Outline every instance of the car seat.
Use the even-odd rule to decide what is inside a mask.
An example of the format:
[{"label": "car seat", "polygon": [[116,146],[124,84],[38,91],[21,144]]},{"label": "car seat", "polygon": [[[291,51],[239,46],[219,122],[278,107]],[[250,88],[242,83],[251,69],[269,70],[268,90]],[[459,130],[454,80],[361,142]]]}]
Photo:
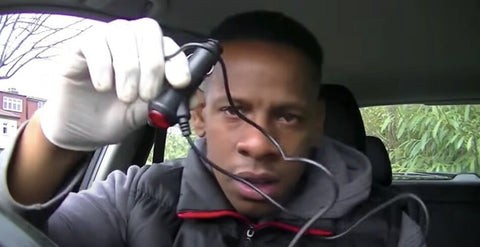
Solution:
[{"label": "car seat", "polygon": [[383,186],[389,186],[392,181],[392,174],[390,160],[384,144],[380,139],[372,136],[366,136],[363,120],[356,100],[352,92],[344,86],[333,84],[324,84],[319,95],[319,100],[325,101],[325,111],[324,134],[332,138],[350,146],[358,150],[366,155],[370,159],[372,167],[373,182]]}]

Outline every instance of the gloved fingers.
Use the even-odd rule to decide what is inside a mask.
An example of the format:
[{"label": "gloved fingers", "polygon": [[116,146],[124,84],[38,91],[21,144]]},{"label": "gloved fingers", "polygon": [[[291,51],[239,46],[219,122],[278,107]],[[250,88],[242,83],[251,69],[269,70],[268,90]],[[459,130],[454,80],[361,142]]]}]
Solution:
[{"label": "gloved fingers", "polygon": [[112,59],[110,53],[110,51],[105,39],[105,31],[107,28],[107,24],[101,23],[87,32],[81,42],[80,51],[85,59],[93,86],[98,91],[104,92],[112,89],[113,85],[113,78]]},{"label": "gloved fingers", "polygon": [[128,21],[124,20],[116,20],[109,23],[106,34],[107,43],[110,50],[115,80],[115,86],[118,99],[126,103],[130,103],[138,98],[138,86],[140,77],[139,56],[138,56],[135,25]]},{"label": "gloved fingers", "polygon": [[143,99],[138,99],[129,105],[127,111],[125,115],[126,116],[125,123],[127,123],[131,128],[135,129],[146,124],[147,123],[148,111],[148,104],[147,102],[142,100]]},{"label": "gloved fingers", "polygon": [[[181,52],[173,57],[165,61],[165,76],[168,82],[175,88],[183,88],[189,85],[191,80],[191,76],[190,74],[188,60],[185,53]],[[174,53],[178,51],[179,47],[172,39],[168,37],[164,37],[163,41],[164,53],[166,56]]]},{"label": "gloved fingers", "polygon": [[164,79],[164,65],[163,40],[163,34],[160,26],[155,20],[148,18],[143,18],[131,22],[136,32],[135,31],[140,68],[139,96],[145,101],[149,101],[156,97],[159,93]]}]

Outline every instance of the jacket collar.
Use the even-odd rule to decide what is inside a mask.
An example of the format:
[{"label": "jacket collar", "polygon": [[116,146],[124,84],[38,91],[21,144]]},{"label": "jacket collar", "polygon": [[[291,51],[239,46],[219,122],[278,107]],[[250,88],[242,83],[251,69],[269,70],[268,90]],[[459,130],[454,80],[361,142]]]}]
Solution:
[{"label": "jacket collar", "polygon": [[[340,192],[334,207],[321,218],[338,218],[344,215],[369,196],[371,182],[371,168],[367,158],[356,151],[331,139],[326,138],[317,149],[315,159],[329,169],[340,184]],[[210,168],[201,161],[194,152],[191,150],[183,162],[184,169],[181,184],[181,191],[177,208],[177,213],[185,215],[186,212],[202,212],[195,215],[201,218],[213,216],[233,216],[226,212],[234,212],[233,208],[224,195],[220,187],[211,173]],[[323,198],[332,198],[332,186],[321,170],[310,166],[306,171],[305,186],[285,205],[293,214],[305,219],[312,218],[327,201],[317,202],[317,205],[312,205],[312,198],[319,198],[319,194]],[[285,222],[297,225],[301,225],[304,221],[281,212],[275,217],[275,221]],[[205,140],[200,139],[195,145],[204,153],[206,148]],[[354,168],[346,163],[355,163]],[[344,155],[353,151],[354,155]],[[366,164],[358,166],[358,163]]]},{"label": "jacket collar", "polygon": [[[179,201],[177,205],[177,213],[184,212],[204,211],[202,212],[226,210],[233,211],[233,208],[224,195],[220,187],[211,172],[195,153],[191,149],[187,156],[183,161],[183,171],[181,184]],[[205,154],[205,141],[201,139],[201,140],[195,142],[200,151]]]}]

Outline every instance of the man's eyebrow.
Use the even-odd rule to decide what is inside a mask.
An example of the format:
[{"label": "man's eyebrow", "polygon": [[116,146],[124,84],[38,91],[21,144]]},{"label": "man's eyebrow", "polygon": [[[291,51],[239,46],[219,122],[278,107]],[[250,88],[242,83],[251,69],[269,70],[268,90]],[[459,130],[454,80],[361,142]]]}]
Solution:
[{"label": "man's eyebrow", "polygon": [[300,100],[297,98],[292,98],[290,99],[283,99],[279,101],[274,103],[273,106],[274,108],[289,109],[295,109],[304,110],[307,108],[308,108],[309,103],[305,100]]},{"label": "man's eyebrow", "polygon": [[280,110],[291,110],[295,111],[306,112],[308,107],[309,106],[305,103],[299,103],[285,102],[287,103],[282,103],[274,106],[275,109]]},{"label": "man's eyebrow", "polygon": [[[292,110],[295,111],[306,112],[308,107],[308,103],[306,102],[292,101],[288,101],[286,102],[278,102],[273,104],[272,107],[273,110],[278,111]],[[235,106],[254,106],[254,104],[244,99],[232,96],[232,100]],[[230,104],[226,96],[219,96],[219,97],[213,99],[213,104],[216,105],[223,104],[221,105],[226,104],[230,105]]]},{"label": "man's eyebrow", "polygon": [[[220,96],[213,99],[213,103],[214,105],[219,104],[229,104],[230,106],[228,99],[226,95],[222,95],[224,96]],[[235,105],[244,105],[249,103],[245,100],[232,96],[232,100]]]}]

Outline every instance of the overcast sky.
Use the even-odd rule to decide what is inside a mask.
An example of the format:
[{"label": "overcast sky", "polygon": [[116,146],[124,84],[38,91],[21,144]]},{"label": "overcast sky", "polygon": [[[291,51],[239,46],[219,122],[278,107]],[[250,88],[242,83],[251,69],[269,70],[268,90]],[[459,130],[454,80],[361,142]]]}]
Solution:
[{"label": "overcast sky", "polygon": [[[6,91],[9,88],[16,88],[19,93],[24,95],[37,97],[47,99],[52,88],[52,82],[47,79],[47,75],[52,72],[51,64],[52,60],[45,59],[43,60],[34,60],[21,69],[11,78],[7,80],[0,80],[0,90]],[[49,18],[47,24],[54,27],[62,27],[76,20],[72,17],[56,15],[53,19],[53,17]],[[95,24],[93,21],[86,21],[81,24],[86,26]],[[64,35],[68,35],[68,32],[64,32]],[[62,35],[59,35],[58,38],[62,38]],[[78,24],[76,28],[80,27]]]},{"label": "overcast sky", "polygon": [[47,61],[37,60],[27,65],[11,78],[7,80],[0,81],[0,89],[5,91],[9,88],[16,88],[20,94],[42,98],[47,99],[49,94],[51,90],[52,83],[46,79],[46,74],[51,73],[51,69],[47,66]]}]

